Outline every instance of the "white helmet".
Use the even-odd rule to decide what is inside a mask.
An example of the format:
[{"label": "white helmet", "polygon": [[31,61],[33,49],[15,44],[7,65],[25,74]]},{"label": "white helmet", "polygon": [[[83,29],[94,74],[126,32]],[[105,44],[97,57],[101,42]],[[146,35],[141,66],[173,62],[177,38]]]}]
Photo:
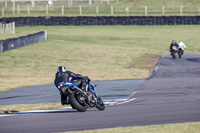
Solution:
[{"label": "white helmet", "polygon": [[57,72],[66,72],[67,70],[64,66],[60,66],[57,68]]}]

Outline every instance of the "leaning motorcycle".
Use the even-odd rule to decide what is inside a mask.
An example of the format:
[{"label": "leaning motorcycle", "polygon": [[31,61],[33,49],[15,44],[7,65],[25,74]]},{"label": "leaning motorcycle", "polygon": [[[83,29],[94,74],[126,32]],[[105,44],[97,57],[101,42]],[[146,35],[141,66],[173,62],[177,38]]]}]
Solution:
[{"label": "leaning motorcycle", "polygon": [[[95,90],[96,85],[93,85],[91,81],[89,81],[88,84],[88,90],[84,90],[76,86],[75,84],[71,83],[67,82],[69,83],[64,82],[64,83],[60,85],[62,89],[63,92],[69,96],[69,103],[73,109],[75,109],[80,112],[84,112],[89,108],[95,107],[99,110],[101,110],[101,111],[105,109],[105,106],[103,102],[99,96],[97,94],[96,88]],[[72,80],[76,80],[74,77]]]},{"label": "leaning motorcycle", "polygon": [[178,49],[177,48],[176,46],[172,46],[171,50],[171,54],[174,60],[176,58]]}]

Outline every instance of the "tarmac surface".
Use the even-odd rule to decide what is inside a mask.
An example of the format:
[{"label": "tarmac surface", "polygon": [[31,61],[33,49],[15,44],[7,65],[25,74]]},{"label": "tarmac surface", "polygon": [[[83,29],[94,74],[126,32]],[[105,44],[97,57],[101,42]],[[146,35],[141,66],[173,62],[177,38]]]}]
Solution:
[{"label": "tarmac surface", "polygon": [[[83,113],[78,112],[67,108],[61,111],[46,112],[32,113],[26,113],[18,115],[11,115],[0,117],[0,132],[3,133],[15,132],[16,133],[22,133],[26,132],[33,133],[40,132],[45,133],[54,132],[73,131],[95,129],[108,128],[132,126],[143,125],[163,124],[172,123],[195,122],[200,122],[200,60],[200,54],[186,54],[180,59],[174,59],[169,55],[163,55],[157,64],[155,71],[151,78],[150,78],[144,82],[136,94],[129,97],[129,101],[123,103],[105,107],[107,108],[103,111],[98,111],[97,109],[93,108]],[[125,89],[127,86],[122,87],[117,89]]]}]

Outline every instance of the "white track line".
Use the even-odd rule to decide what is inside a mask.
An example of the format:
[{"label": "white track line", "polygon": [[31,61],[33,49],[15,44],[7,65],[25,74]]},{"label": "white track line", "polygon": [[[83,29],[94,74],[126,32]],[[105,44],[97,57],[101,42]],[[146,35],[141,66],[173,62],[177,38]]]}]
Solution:
[{"label": "white track line", "polygon": [[[71,107],[64,107],[62,108],[55,109],[41,110],[36,110],[21,112],[12,113],[8,114],[1,114],[0,117],[14,116],[17,115],[25,114],[40,113],[46,113],[55,112],[59,112],[66,111],[72,109]],[[118,105],[130,102],[136,99],[134,98],[130,99],[119,99],[109,100],[105,100],[103,101],[105,105],[110,106],[114,105]]]},{"label": "white track line", "polygon": [[45,113],[56,112],[60,112],[65,111],[69,109],[73,109],[70,107],[64,107],[62,108],[55,109],[41,110],[36,110],[21,112],[19,112],[7,114],[1,114],[0,117],[11,116],[23,114],[39,113]]}]

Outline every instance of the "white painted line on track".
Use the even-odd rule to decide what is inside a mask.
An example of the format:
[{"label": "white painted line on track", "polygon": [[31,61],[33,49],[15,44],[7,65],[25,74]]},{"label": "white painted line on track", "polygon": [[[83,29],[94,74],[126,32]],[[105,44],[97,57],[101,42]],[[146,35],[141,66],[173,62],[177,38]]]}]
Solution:
[{"label": "white painted line on track", "polygon": [[1,117],[12,116],[7,114],[3,114],[1,115],[0,116]]},{"label": "white painted line on track", "polygon": [[1,114],[0,117],[11,116],[23,114],[27,114],[38,113],[46,113],[55,112],[59,112],[66,111],[68,109],[73,109],[70,107],[65,107],[56,109],[40,110],[36,110],[21,112],[19,112],[7,114]]},{"label": "white painted line on track", "polygon": [[103,102],[106,104],[104,105],[110,105],[108,106],[114,105],[118,105],[130,102],[136,99],[137,98],[133,98],[131,99],[124,99],[119,101],[119,99],[116,99],[116,101],[114,100],[106,102],[107,101]]}]

